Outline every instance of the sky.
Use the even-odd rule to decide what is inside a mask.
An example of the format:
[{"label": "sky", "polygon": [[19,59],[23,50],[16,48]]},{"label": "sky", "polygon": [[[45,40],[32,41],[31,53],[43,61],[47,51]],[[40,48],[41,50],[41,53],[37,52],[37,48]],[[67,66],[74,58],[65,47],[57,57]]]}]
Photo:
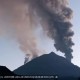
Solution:
[{"label": "sky", "polygon": [[70,6],[72,9],[74,13],[73,15],[73,19],[72,20],[74,33],[75,33],[73,37],[73,41],[75,44],[75,46],[73,47],[74,53],[73,51],[74,60],[73,58],[72,62],[80,67],[80,52],[79,54],[80,50],[80,35],[79,37],[80,33],[80,21],[79,23],[80,19],[80,8],[79,10],[80,4],[79,5],[80,1],[80,0],[70,0]]},{"label": "sky", "polygon": [[[19,44],[15,41],[17,40],[11,39],[7,36],[0,36],[0,65],[8,67],[9,69],[13,71],[15,69],[24,64],[25,53],[19,49]],[[73,51],[74,49],[73,53],[72,53],[74,58],[72,59],[72,63],[80,67],[80,53],[79,55],[80,49],[79,50],[80,44],[80,36],[79,38],[80,30],[79,25],[80,21],[79,23],[80,19],[80,8],[79,10],[80,4],[79,5],[80,1],[80,0],[70,0],[70,6],[74,13],[73,16],[72,22],[73,26],[73,30],[75,34],[73,37],[73,41],[75,44],[73,47]],[[46,37],[45,35],[43,36],[42,36],[38,39],[40,40],[45,36],[45,39],[44,39],[40,42],[41,46],[41,48],[42,48],[47,51],[47,53],[51,52],[52,50],[58,54],[58,55],[63,56],[65,55],[61,54],[63,53],[57,52],[56,51],[52,44],[52,41]],[[38,30],[39,34],[37,35],[41,34],[40,30],[39,32]]]}]

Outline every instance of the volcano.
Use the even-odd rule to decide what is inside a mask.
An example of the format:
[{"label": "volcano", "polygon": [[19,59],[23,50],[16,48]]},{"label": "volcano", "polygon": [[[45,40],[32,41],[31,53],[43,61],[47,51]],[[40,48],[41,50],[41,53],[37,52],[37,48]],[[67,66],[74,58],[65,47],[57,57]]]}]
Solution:
[{"label": "volcano", "polygon": [[66,79],[65,80],[67,79],[68,80],[79,80],[80,74],[80,68],[67,60],[64,58],[60,56],[59,56],[53,52],[49,53],[51,54],[45,54],[41,56],[36,58],[29,62],[24,65],[22,65],[22,66],[18,68],[13,71],[15,74],[22,75],[37,76],[47,76],[56,75],[60,78],[63,78],[63,79],[64,80],[64,79],[65,77]]}]

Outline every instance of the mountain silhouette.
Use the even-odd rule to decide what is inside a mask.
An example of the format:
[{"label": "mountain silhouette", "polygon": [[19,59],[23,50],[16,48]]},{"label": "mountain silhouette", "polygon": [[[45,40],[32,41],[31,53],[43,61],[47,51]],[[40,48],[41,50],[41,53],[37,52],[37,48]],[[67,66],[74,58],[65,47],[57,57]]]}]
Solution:
[{"label": "mountain silhouette", "polygon": [[63,80],[79,80],[80,74],[80,68],[77,66],[73,64],[64,58],[55,54],[56,53],[52,52],[49,54],[45,54],[41,56],[36,58],[29,62],[24,65],[23,65],[17,69],[16,68],[13,72],[19,75],[27,75],[31,76],[29,75],[34,76],[50,76],[55,75],[59,77],[59,78],[63,78]]},{"label": "mountain silhouette", "polygon": [[8,69],[8,68],[4,66],[0,66],[0,76],[13,76],[14,75],[15,77],[15,74]]},{"label": "mountain silhouette", "polygon": [[[12,77],[14,76],[14,77],[17,77],[18,76],[18,77],[22,77],[19,75],[14,74],[12,71],[10,71],[7,67],[4,66],[0,66],[0,80],[3,80],[3,79],[9,79],[10,78],[10,79],[18,79],[18,78],[11,78]],[[28,79],[28,78],[26,80],[35,80],[35,79],[31,79],[32,78]],[[2,79],[1,77],[3,77]],[[7,78],[4,77],[7,77]],[[10,76],[12,76],[10,77]],[[20,78],[19,78],[20,79]],[[25,79],[25,78],[24,79]]]}]

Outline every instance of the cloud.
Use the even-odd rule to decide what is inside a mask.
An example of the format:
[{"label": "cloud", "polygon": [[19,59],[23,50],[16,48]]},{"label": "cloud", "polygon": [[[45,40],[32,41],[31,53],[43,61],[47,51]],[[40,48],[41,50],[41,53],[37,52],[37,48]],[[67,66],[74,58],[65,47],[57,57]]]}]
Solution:
[{"label": "cloud", "polygon": [[[56,49],[64,53],[65,53],[66,58],[69,60],[71,60],[72,56],[71,52],[74,51],[70,48],[75,44],[72,42],[72,37],[74,33],[73,32],[71,29],[72,25],[70,21],[71,20],[73,11],[68,7],[68,0],[34,0],[34,3],[33,0],[0,0],[0,22],[3,22],[3,25],[0,26],[1,33],[4,33],[5,30],[7,35],[8,34],[12,35],[13,39],[14,37],[20,45],[20,49],[24,51],[27,54],[32,54],[30,55],[34,58],[38,56],[38,52],[39,54],[41,51],[38,47],[38,40],[36,34],[35,36],[35,32],[37,29],[39,23],[41,25],[44,32],[47,36],[48,37],[55,41],[55,43],[54,45]],[[4,27],[3,29],[1,28]]]}]

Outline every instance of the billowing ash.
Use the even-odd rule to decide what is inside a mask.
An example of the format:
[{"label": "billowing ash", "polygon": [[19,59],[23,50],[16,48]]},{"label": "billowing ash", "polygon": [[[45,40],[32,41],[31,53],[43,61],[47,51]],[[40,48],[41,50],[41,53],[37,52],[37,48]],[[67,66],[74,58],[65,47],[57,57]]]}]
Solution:
[{"label": "billowing ash", "polygon": [[[10,27],[13,31],[14,32],[10,33],[14,35],[14,38],[18,39],[17,40],[20,45],[21,50],[22,50],[26,53],[30,54],[34,57],[37,57],[38,56],[38,52],[40,52],[40,51],[37,47],[38,41],[37,43],[37,38],[34,33],[36,28],[41,26],[38,26],[38,23],[39,25],[40,23],[43,29],[45,34],[50,38],[55,41],[54,45],[56,49],[66,54],[65,55],[65,56],[70,62],[72,57],[73,57],[71,53],[74,51],[71,48],[73,44],[74,46],[74,43],[72,41],[72,37],[74,33],[73,32],[71,29],[72,25],[70,21],[71,20],[73,11],[68,7],[68,0],[33,0],[35,1],[31,0],[1,0],[0,3],[0,16],[4,16],[5,15],[7,20],[7,23],[11,25],[8,26],[9,29]],[[2,18],[5,19],[4,17]]]},{"label": "billowing ash", "polygon": [[74,51],[71,49],[72,45],[74,45],[73,41],[72,43],[72,38],[71,38],[73,35],[74,34],[72,30],[71,29],[72,25],[70,21],[72,17],[72,12],[73,14],[72,10],[68,7],[68,0],[35,0],[34,4],[32,1],[29,1],[31,8],[33,11],[34,13],[34,9],[35,10],[37,14],[41,19],[40,20],[42,21],[40,21],[44,30],[49,37],[53,39],[54,39],[55,43],[54,45],[56,49],[64,53],[65,53],[65,57],[69,60],[71,60],[72,56],[73,57],[71,53],[72,52]]}]

